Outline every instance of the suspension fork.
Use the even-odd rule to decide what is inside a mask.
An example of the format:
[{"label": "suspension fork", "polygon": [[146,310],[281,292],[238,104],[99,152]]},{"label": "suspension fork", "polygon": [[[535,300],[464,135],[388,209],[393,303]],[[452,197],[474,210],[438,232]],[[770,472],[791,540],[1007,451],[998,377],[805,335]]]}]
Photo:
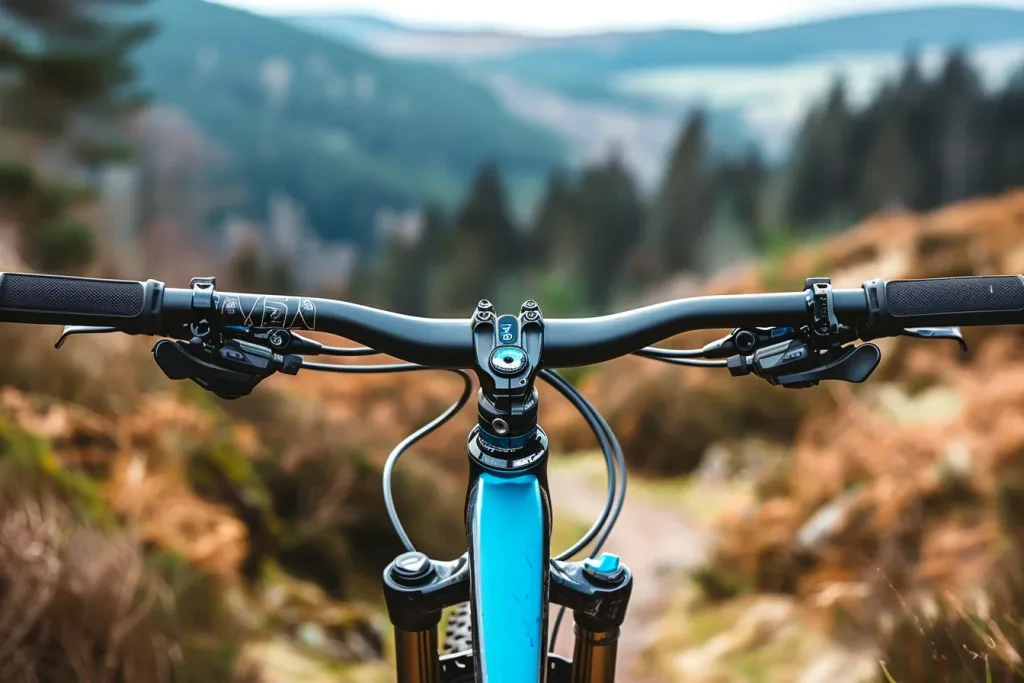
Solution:
[{"label": "suspension fork", "polygon": [[[469,552],[453,562],[437,562],[416,551],[400,555],[384,571],[383,582],[389,617],[394,627],[397,683],[444,683],[463,680],[466,673],[479,682],[487,670],[510,674],[517,680],[540,683],[568,678],[548,678],[546,635],[549,573],[548,567],[551,515],[546,472],[547,436],[539,428],[515,451],[522,457],[517,468],[514,460],[492,458],[484,449],[475,429],[469,440],[470,471],[464,512]],[[438,626],[443,608],[470,601],[473,618],[473,653],[469,656],[438,656]],[[554,662],[563,677],[569,669],[566,661]]]},{"label": "suspension fork", "polygon": [[[384,572],[384,591],[390,619],[394,625],[397,683],[445,683],[449,681],[482,680],[485,662],[481,659],[483,627],[477,593],[470,588],[480,581],[468,554],[450,562],[433,561],[421,553],[405,553],[392,562]],[[535,580],[540,582],[539,621],[532,636],[539,639],[533,653],[510,650],[539,660],[536,680],[551,683],[614,683],[619,635],[631,595],[632,577],[629,569],[614,556],[607,554],[577,562],[548,561],[548,570],[541,577],[533,576],[525,564],[520,569],[527,583],[505,586],[489,595],[510,595],[516,590],[537,591]],[[473,604],[473,654],[438,656],[438,626],[443,609],[469,600]],[[575,641],[572,663],[546,651],[548,602],[573,610]],[[551,523],[544,458],[527,476],[536,476],[543,503],[539,525],[546,559]],[[474,465],[467,497],[467,533],[472,549],[475,536],[471,516],[474,494],[485,471]],[[511,623],[508,635],[514,638],[526,632],[515,629],[532,625]],[[499,634],[494,648],[507,648],[506,634]],[[522,483],[511,483],[512,490],[523,487]],[[506,519],[509,526],[524,520]],[[491,540],[500,543],[505,539],[492,536]],[[497,614],[499,623],[505,614]]]}]

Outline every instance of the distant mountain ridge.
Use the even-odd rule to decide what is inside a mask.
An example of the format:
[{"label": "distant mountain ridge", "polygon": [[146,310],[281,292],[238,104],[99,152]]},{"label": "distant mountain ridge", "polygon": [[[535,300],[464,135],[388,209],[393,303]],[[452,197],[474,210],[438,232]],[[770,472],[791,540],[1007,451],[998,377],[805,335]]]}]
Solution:
[{"label": "distant mountain ridge", "polygon": [[741,149],[752,139],[774,154],[783,152],[811,98],[822,95],[835,73],[850,73],[856,90],[871,89],[896,68],[909,47],[920,47],[933,62],[936,49],[959,44],[976,49],[982,71],[1001,79],[1018,52],[1024,65],[1024,10],[979,6],[948,6],[862,13],[756,30],[730,32],[680,28],[554,36],[520,35],[489,30],[467,31],[410,25],[373,15],[294,16],[287,20],[323,35],[385,55],[457,65],[501,96],[506,105],[523,117],[550,128],[591,157],[612,146],[620,146],[645,179],[656,179],[667,150],[685,112],[697,103],[708,108],[721,147]]},{"label": "distant mountain ridge", "polygon": [[[505,46],[496,59],[511,62],[571,58],[577,62],[615,70],[687,64],[764,64],[785,62],[828,52],[845,52],[905,50],[909,44],[978,44],[1024,39],[1024,9],[977,6],[948,6],[848,14],[831,18],[762,29],[731,32],[684,28],[606,32],[558,36],[537,36],[491,31],[465,31],[432,27],[419,27],[368,14],[336,14],[293,16],[286,19],[322,33],[346,37],[372,49],[409,55],[443,56],[443,47],[428,43],[429,38],[448,42],[453,53],[459,53],[465,44],[492,40]],[[403,37],[412,44],[404,50],[395,44]]]}]

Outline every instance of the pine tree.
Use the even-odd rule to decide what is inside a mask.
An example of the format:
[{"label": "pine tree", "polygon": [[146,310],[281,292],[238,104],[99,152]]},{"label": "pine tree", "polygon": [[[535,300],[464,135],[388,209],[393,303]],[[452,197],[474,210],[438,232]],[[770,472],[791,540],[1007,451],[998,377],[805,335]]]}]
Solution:
[{"label": "pine tree", "polygon": [[982,188],[984,153],[986,147],[983,94],[980,82],[964,50],[957,49],[950,52],[941,76],[932,88],[930,109],[938,119],[933,142],[937,147],[933,156],[936,175],[934,182],[932,201],[937,205],[949,203],[977,194]]},{"label": "pine tree", "polygon": [[568,277],[581,277],[583,264],[582,245],[586,233],[578,188],[573,185],[565,170],[558,169],[551,174],[534,220],[531,235],[537,257],[547,270]]},{"label": "pine tree", "polygon": [[717,190],[716,204],[726,204],[729,212],[744,230],[749,241],[757,248],[764,248],[764,235],[761,214],[761,198],[768,175],[768,171],[758,149],[751,145],[743,156],[723,160],[717,168],[715,186]]},{"label": "pine tree", "polygon": [[994,98],[990,105],[991,113],[989,118],[992,128],[985,164],[985,191],[991,193],[1000,192],[1008,188],[1024,186],[1024,66],[1008,83],[1004,91]]},{"label": "pine tree", "polygon": [[[131,52],[154,32],[151,23],[120,23],[112,20],[120,7],[140,4],[145,0],[1,0],[0,19],[8,29],[0,46],[0,126],[7,143],[4,163],[33,175],[40,148],[60,148],[67,156],[87,165],[130,154],[121,125],[125,114],[134,110],[141,98],[133,89],[135,78],[130,62]],[[21,254],[33,265],[43,269],[78,270],[93,258],[95,247],[91,230],[67,216],[74,203],[84,197],[77,189],[37,182],[34,195],[17,203],[5,202],[3,209],[19,219]]]},{"label": "pine tree", "polygon": [[480,169],[459,212],[450,234],[448,258],[441,288],[442,306],[446,313],[469,312],[481,298],[495,297],[497,285],[502,276],[514,271],[522,261],[524,254],[520,247],[521,237],[517,232],[510,216],[498,167],[489,163]]},{"label": "pine tree", "polygon": [[389,236],[378,275],[380,303],[390,310],[411,315],[426,315],[431,311],[433,286],[433,277],[444,255],[444,241],[446,227],[443,215],[436,206],[428,206],[422,213],[417,232],[408,234],[396,233]]},{"label": "pine tree", "polygon": [[797,146],[794,175],[788,203],[788,213],[798,226],[810,226],[828,220],[848,207],[852,194],[852,179],[850,153],[853,128],[851,115],[847,104],[845,86],[843,79],[838,79],[833,85],[824,107],[812,111],[805,121]]},{"label": "pine tree", "polygon": [[645,209],[632,178],[617,154],[604,163],[585,169],[580,184],[580,208],[587,234],[577,242],[576,248],[582,259],[582,272],[587,304],[594,309],[602,309],[609,303],[614,288],[620,281],[628,254],[642,241],[645,216]]},{"label": "pine tree", "polygon": [[396,234],[389,237],[385,245],[385,251],[378,276],[380,287],[379,296],[384,307],[392,311],[413,315],[424,315],[428,299],[425,283],[426,264],[418,255],[417,243],[402,235]]},{"label": "pine tree", "polygon": [[0,69],[12,87],[3,94],[3,114],[7,125],[57,136],[75,134],[74,149],[89,162],[111,154],[124,154],[109,138],[110,128],[104,125],[136,109],[144,98],[135,88],[135,73],[130,61],[132,51],[153,34],[156,25],[148,22],[120,22],[112,20],[118,7],[144,4],[145,0],[4,0],[0,6],[0,17],[19,28],[13,35],[8,34],[0,58]]},{"label": "pine tree", "polygon": [[920,191],[920,171],[910,135],[910,94],[901,92],[899,87],[888,86],[882,90],[874,103],[857,118],[867,122],[857,126],[866,131],[858,143],[863,152],[858,165],[857,192],[858,196],[857,207],[860,214],[868,214],[887,207],[912,207],[918,204]]},{"label": "pine tree", "polygon": [[671,155],[664,180],[653,209],[651,239],[652,249],[658,256],[663,274],[688,269],[697,269],[699,250],[706,234],[713,206],[709,196],[712,184],[708,165],[708,149],[705,114],[697,110],[687,121]]}]

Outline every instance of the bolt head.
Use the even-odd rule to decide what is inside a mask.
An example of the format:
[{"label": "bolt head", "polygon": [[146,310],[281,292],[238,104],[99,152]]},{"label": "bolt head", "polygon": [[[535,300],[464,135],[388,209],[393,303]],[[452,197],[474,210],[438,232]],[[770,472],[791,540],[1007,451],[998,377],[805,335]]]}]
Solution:
[{"label": "bolt head", "polygon": [[282,348],[288,344],[290,335],[286,330],[274,330],[269,334],[268,338],[272,346],[276,348]]},{"label": "bolt head", "polygon": [[392,578],[398,583],[406,585],[415,585],[430,576],[433,572],[433,565],[425,554],[418,552],[407,552],[396,558],[391,571]]}]

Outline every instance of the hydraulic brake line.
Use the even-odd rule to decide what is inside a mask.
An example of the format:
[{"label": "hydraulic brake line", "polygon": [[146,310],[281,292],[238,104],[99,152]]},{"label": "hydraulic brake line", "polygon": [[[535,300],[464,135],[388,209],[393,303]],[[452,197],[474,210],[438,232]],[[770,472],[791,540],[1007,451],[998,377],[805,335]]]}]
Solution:
[{"label": "hydraulic brake line", "polygon": [[691,367],[699,367],[708,368],[719,367],[724,368],[728,366],[727,360],[701,360],[680,358],[676,359],[672,358],[664,358],[648,356],[643,357],[667,364]]},{"label": "hydraulic brake line", "polygon": [[346,374],[384,374],[430,370],[437,370],[464,373],[465,371],[448,370],[413,364],[367,365],[344,365],[325,363],[311,363],[304,360],[300,365],[301,369],[313,370],[323,372],[332,372]]},{"label": "hydraulic brake line", "polygon": [[550,370],[541,370],[540,376],[568,400],[584,419],[597,439],[605,459],[607,474],[607,490],[605,503],[598,519],[581,539],[572,546],[555,557],[558,560],[566,560],[580,552],[603,532],[613,511],[617,488],[617,471],[616,452],[612,444],[614,436],[602,428],[599,422],[592,418],[594,412],[589,403],[576,388],[557,373]]},{"label": "hydraulic brake line", "polygon": [[459,399],[444,412],[432,421],[407,437],[393,449],[386,460],[382,476],[385,504],[391,521],[403,544],[409,552],[414,552],[415,548],[401,522],[394,501],[392,489],[392,476],[394,468],[402,455],[417,442],[445,424],[461,410],[468,402],[472,394],[472,379],[468,372],[461,370],[450,370],[462,377],[464,381],[464,387],[463,392]]},{"label": "hydraulic brake line", "polygon": [[[609,487],[609,497],[606,501],[606,509],[611,502],[612,508],[608,522],[597,538],[592,555],[598,554],[609,537],[620,514],[625,500],[627,484],[627,474],[622,449],[610,427],[601,415],[582,395],[578,389],[553,370],[543,370],[540,375],[574,404],[591,427],[601,443],[603,451],[606,444],[611,446],[614,456],[614,461],[621,473],[621,484],[617,496]],[[562,606],[554,621],[549,643],[549,651],[554,651],[561,623],[564,618],[566,608]],[[574,553],[567,551],[556,559],[564,559]],[[614,476],[614,469],[609,469],[609,480]],[[580,543],[579,546],[585,547],[586,543]],[[609,452],[605,450],[606,460]]]},{"label": "hydraulic brake line", "polygon": [[[392,489],[392,477],[395,466],[402,455],[420,440],[432,433],[452,419],[468,402],[472,394],[472,378],[466,370],[442,370],[459,375],[463,379],[464,385],[463,392],[457,401],[436,418],[408,436],[392,450],[385,462],[382,475],[383,494],[390,521],[403,544],[411,553],[415,548],[401,522],[395,504]],[[413,364],[375,365],[340,365],[302,362],[302,368],[316,371],[349,374],[367,374],[376,373],[385,374],[439,369]],[[355,355],[371,355],[369,352]]]},{"label": "hydraulic brake line", "polygon": [[381,352],[369,347],[351,347],[349,348],[343,347],[323,346],[319,351],[319,355],[339,357],[354,357],[380,355]]},{"label": "hydraulic brake line", "polygon": [[655,347],[646,347],[633,353],[636,355],[653,359],[698,359],[703,358],[703,349],[687,349],[683,350],[671,349],[666,349]]},{"label": "hydraulic brake line", "polygon": [[684,350],[664,349],[653,347],[646,347],[633,353],[633,355],[674,365],[697,367],[727,367],[727,360],[703,360],[704,349],[688,349]]}]

